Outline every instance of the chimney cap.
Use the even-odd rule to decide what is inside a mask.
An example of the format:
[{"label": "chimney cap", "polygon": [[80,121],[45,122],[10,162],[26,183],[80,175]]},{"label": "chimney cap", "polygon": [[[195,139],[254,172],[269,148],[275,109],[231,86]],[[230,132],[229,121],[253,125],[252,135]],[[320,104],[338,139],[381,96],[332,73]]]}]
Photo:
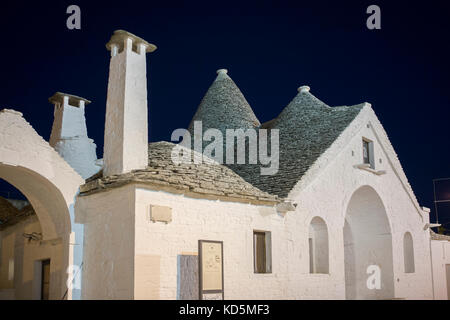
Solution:
[{"label": "chimney cap", "polygon": [[106,47],[110,52],[112,44],[116,44],[119,48],[123,48],[124,41],[126,38],[130,38],[136,44],[142,44],[146,45],[146,52],[152,52],[156,50],[157,48],[156,46],[137,36],[131,33],[124,30],[116,30],[109,41],[106,45]]},{"label": "chimney cap", "polygon": [[85,105],[89,104],[92,102],[91,101],[81,97],[74,95],[64,93],[60,92],[56,92],[55,94],[48,99],[50,103],[54,104],[57,103],[63,103],[65,95],[69,98],[69,105],[78,107],[80,101],[84,101]]},{"label": "chimney cap", "polygon": [[298,88],[298,92],[301,93],[309,92],[310,91],[310,87],[306,85],[302,86],[301,86]]}]

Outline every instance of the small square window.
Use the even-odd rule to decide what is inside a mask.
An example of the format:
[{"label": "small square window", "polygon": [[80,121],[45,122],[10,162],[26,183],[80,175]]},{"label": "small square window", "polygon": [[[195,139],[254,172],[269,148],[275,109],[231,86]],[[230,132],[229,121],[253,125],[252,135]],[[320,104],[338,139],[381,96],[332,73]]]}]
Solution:
[{"label": "small square window", "polygon": [[272,273],[271,266],[271,232],[265,231],[253,231],[254,253],[254,273]]}]

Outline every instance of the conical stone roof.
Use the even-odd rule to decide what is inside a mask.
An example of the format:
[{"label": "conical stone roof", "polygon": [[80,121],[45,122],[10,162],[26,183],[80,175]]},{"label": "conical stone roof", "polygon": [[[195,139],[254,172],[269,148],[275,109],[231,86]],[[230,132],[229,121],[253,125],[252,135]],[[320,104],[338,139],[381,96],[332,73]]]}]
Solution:
[{"label": "conical stone roof", "polygon": [[192,138],[194,131],[194,121],[202,121],[203,133],[208,129],[213,128],[220,130],[225,138],[226,129],[245,129],[259,127],[260,123],[241,91],[234,82],[228,75],[226,69],[219,69],[217,72],[217,77],[209,88],[202,100],[188,128]]},{"label": "conical stone roof", "polygon": [[280,114],[276,119],[263,124],[261,128],[272,129],[279,129],[279,170],[275,175],[260,176],[259,166],[251,165],[229,165],[232,169],[247,181],[264,191],[282,197],[286,197],[290,191],[319,157],[326,151],[342,132],[355,118],[361,110],[364,104],[352,106],[331,107],[322,102],[309,92],[309,87],[300,87],[297,95]]}]

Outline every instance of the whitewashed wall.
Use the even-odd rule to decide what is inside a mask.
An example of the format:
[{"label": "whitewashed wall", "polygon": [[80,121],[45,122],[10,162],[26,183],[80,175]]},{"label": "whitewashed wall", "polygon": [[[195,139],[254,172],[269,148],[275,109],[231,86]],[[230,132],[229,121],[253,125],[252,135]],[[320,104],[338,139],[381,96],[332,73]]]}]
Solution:
[{"label": "whitewashed wall", "polygon": [[440,300],[450,300],[450,290],[448,286],[450,282],[450,273],[448,276],[446,273],[446,266],[450,266],[450,241],[432,240],[431,243],[433,270],[434,299]]},{"label": "whitewashed wall", "polygon": [[[329,228],[331,262],[329,279],[324,276],[315,283],[319,290],[301,289],[307,297],[318,298],[334,296],[345,297],[343,253],[343,229],[348,202],[355,191],[362,186],[371,186],[377,192],[383,203],[389,219],[392,234],[393,250],[395,298],[418,299],[432,298],[430,253],[429,244],[429,230],[424,230],[424,226],[429,220],[427,213],[417,206],[415,198],[409,191],[409,186],[405,180],[401,168],[381,126],[370,108],[366,107],[362,112],[307,174],[302,182],[295,187],[290,196],[300,204],[296,213],[287,215],[291,218],[296,217],[293,222],[297,225],[294,242],[296,242],[294,255],[307,255],[307,238],[302,235],[307,234],[309,221],[315,216],[320,216],[325,220]],[[387,174],[379,175],[353,167],[362,163],[362,136],[374,141],[375,170],[385,170]],[[406,231],[411,232],[414,241],[415,273],[409,274],[404,273],[403,246],[403,236]],[[306,272],[307,265],[304,261],[301,268],[302,274]],[[311,288],[310,284],[301,287]]]},{"label": "whitewashed wall", "polygon": [[134,189],[132,185],[87,197],[79,197],[75,205],[76,222],[84,224],[83,278],[82,285],[82,299],[133,299],[134,251]]}]

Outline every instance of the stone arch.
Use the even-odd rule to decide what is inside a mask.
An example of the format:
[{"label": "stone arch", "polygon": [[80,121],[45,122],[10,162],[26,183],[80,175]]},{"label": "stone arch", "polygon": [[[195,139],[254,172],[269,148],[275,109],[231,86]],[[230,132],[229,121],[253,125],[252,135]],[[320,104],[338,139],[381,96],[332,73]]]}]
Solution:
[{"label": "stone arch", "polygon": [[[70,240],[74,235],[74,212],[73,208],[76,195],[80,186],[84,181],[59,155],[32,127],[22,116],[22,114],[13,110],[5,109],[0,112],[0,178],[5,180],[14,186],[24,194],[34,208],[42,230],[43,241],[52,241],[61,245],[61,261],[59,262],[61,274],[58,278],[58,292],[54,292],[53,297],[62,297],[67,290],[66,280],[67,276],[66,271],[68,266],[74,264],[74,259],[73,249],[70,244]],[[71,291],[65,298],[71,298]]]},{"label": "stone arch", "polygon": [[316,216],[311,220],[309,228],[309,245],[310,267],[310,273],[321,273],[325,274],[329,273],[329,248],[328,231],[327,226],[325,222],[322,218]]},{"label": "stone arch", "polygon": [[410,232],[405,232],[403,239],[403,243],[404,265],[404,272],[407,273],[413,273],[415,272],[415,268],[414,249],[413,240],[412,236]]},{"label": "stone arch", "polygon": [[347,206],[343,231],[344,241],[344,253],[345,273],[346,299],[390,299],[394,297],[393,254],[391,229],[388,217],[383,203],[377,192],[371,186],[362,186],[353,193]]},{"label": "stone arch", "polygon": [[61,237],[71,231],[71,222],[69,208],[60,191],[53,183],[38,173],[22,166],[14,166],[3,164],[0,159],[0,177],[15,187],[23,193],[33,207],[39,220],[42,230],[43,240],[53,240]]}]

